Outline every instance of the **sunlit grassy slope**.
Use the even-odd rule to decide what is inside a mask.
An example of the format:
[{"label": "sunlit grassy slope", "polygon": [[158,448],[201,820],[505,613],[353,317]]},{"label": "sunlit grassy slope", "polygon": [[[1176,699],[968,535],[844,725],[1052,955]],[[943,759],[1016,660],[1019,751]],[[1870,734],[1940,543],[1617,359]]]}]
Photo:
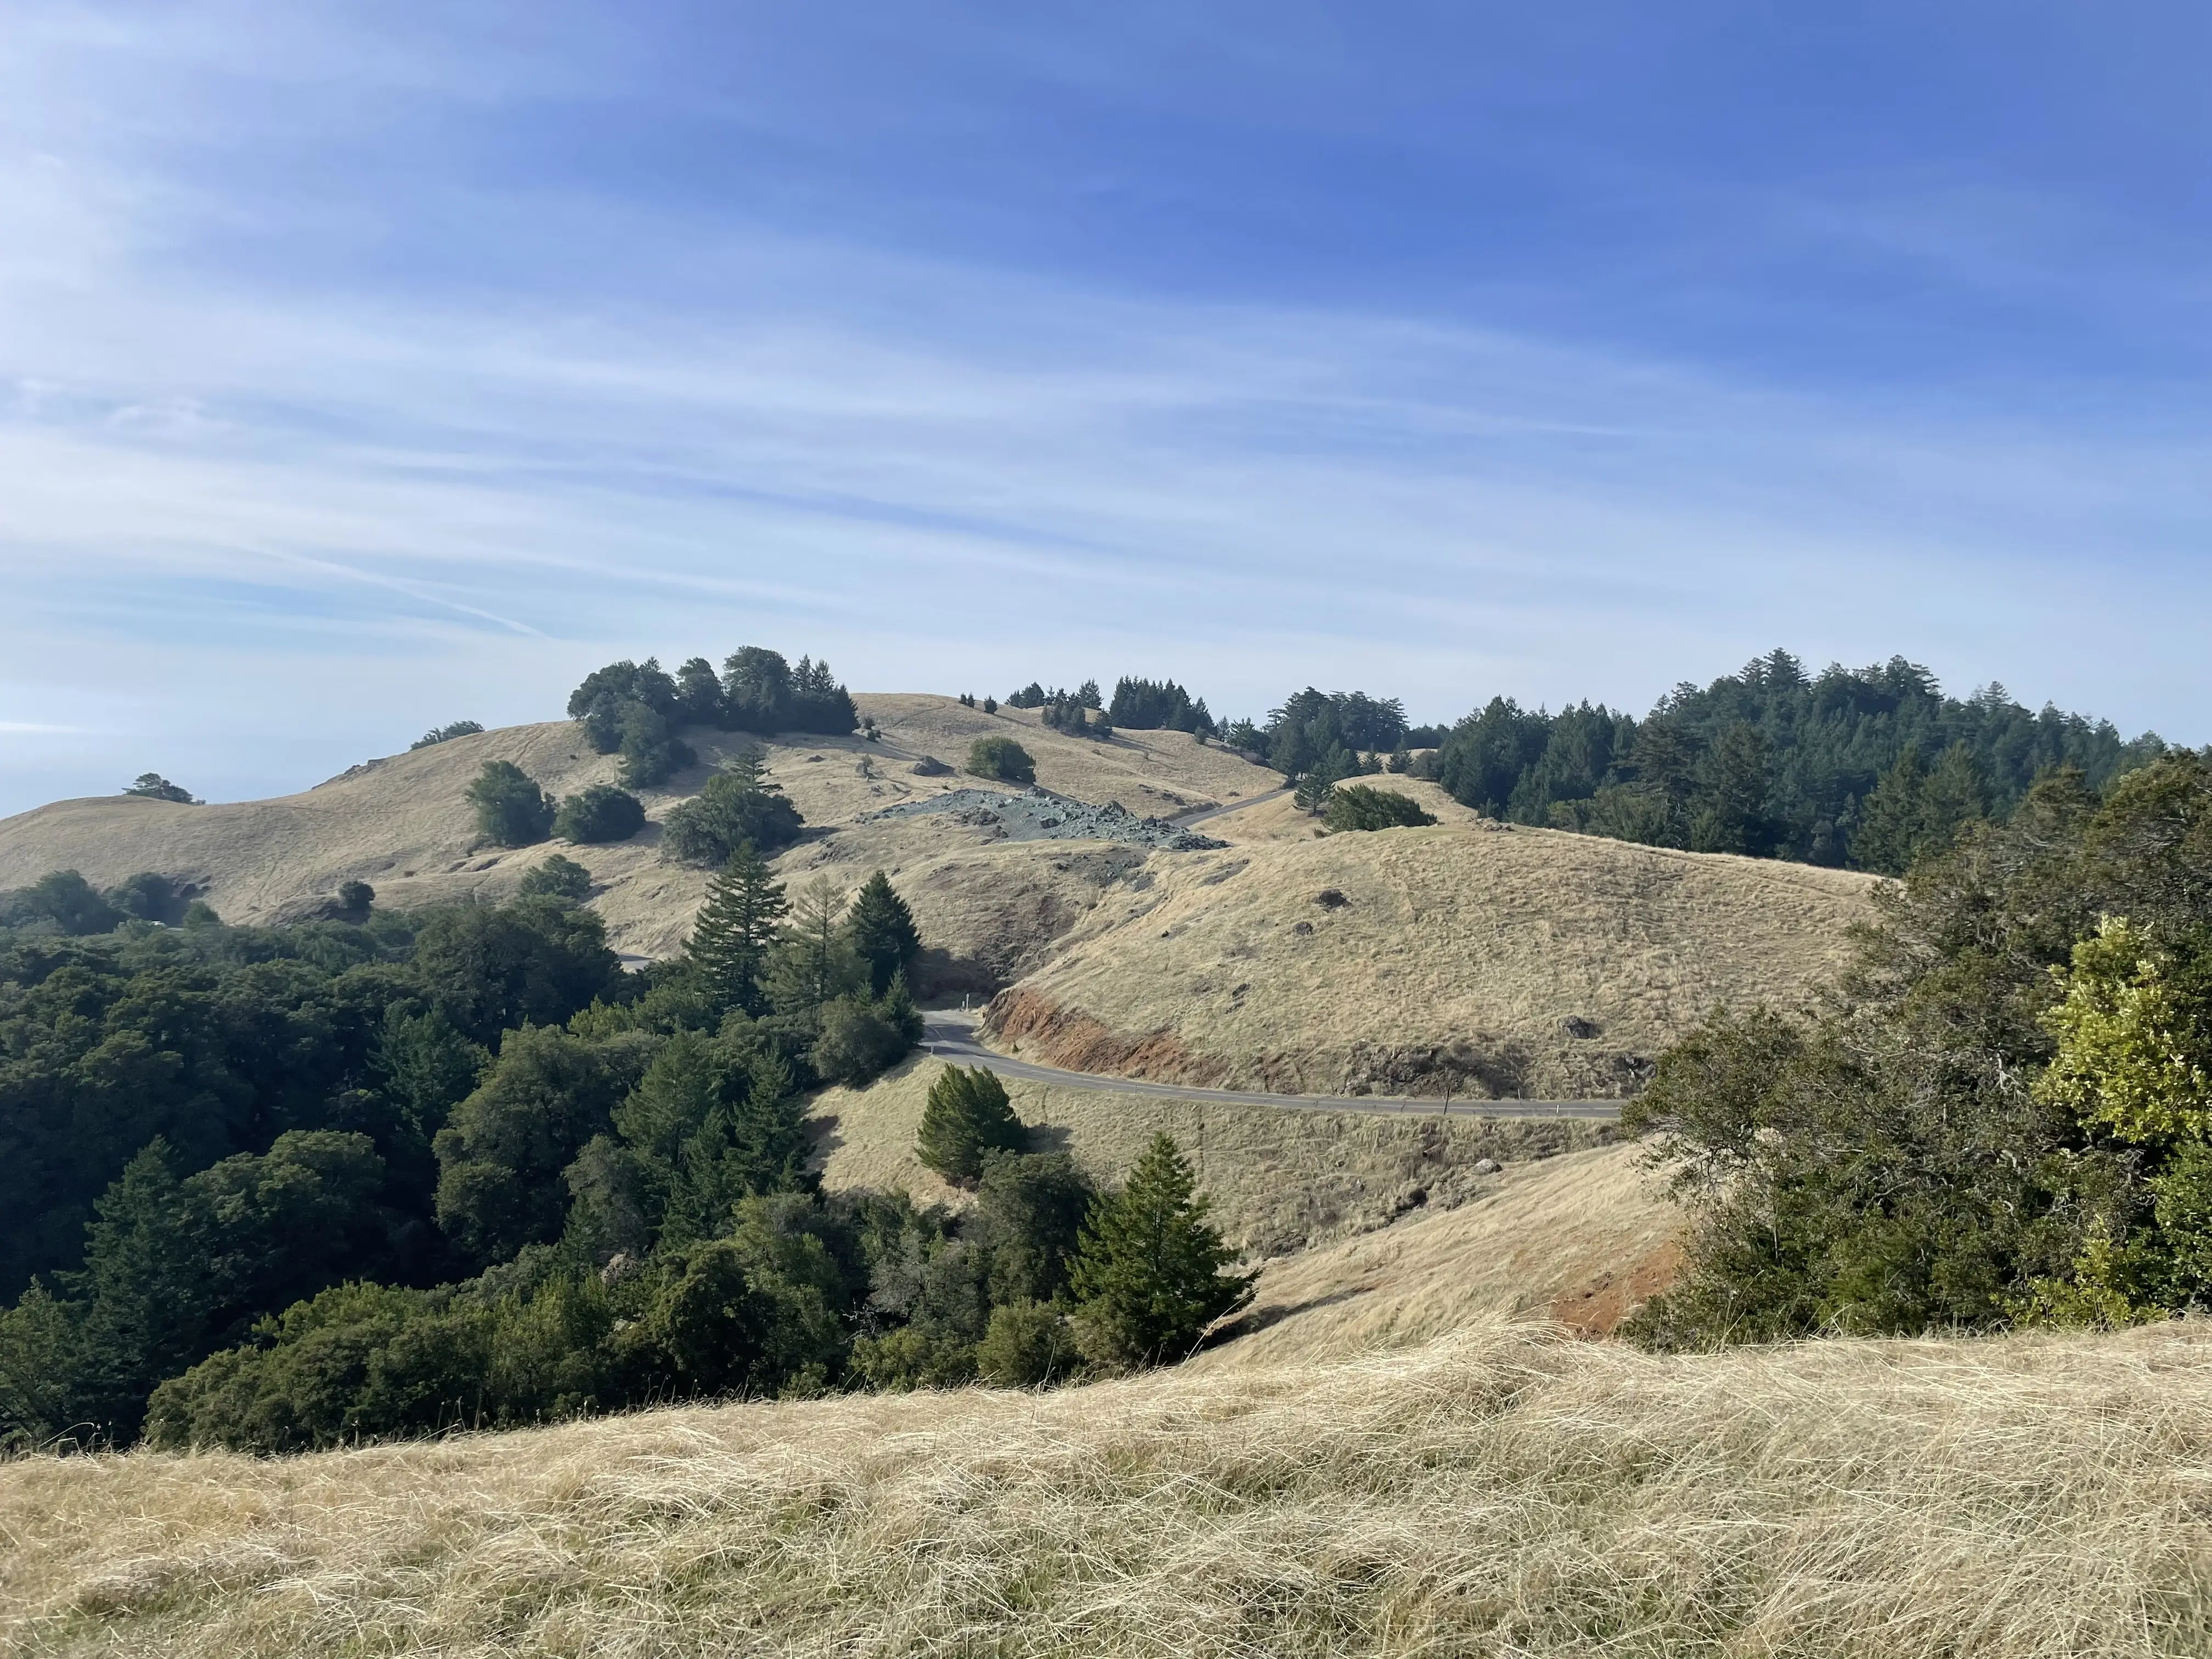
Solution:
[{"label": "sunlit grassy slope", "polygon": [[2212,1346],[2195,1325],[2094,1337],[1907,1342],[1835,1341],[1679,1358],[1566,1338],[1557,1328],[1483,1323],[1417,1348],[1352,1359],[1179,1370],[1038,1396],[972,1392],[675,1410],[506,1435],[264,1462],[224,1455],[22,1461],[0,1468],[0,1638],[15,1652],[267,1659],[393,1653],[653,1659],[693,1655],[1443,1655],[2142,1656],[2203,1653],[2212,1641]]}]

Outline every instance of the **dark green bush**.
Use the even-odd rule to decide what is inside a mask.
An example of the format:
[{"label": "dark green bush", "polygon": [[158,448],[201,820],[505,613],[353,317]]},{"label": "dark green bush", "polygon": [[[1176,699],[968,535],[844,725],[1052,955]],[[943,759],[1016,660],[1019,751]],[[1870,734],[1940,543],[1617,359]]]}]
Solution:
[{"label": "dark green bush", "polygon": [[1006,1388],[1035,1388],[1068,1377],[1080,1367],[1081,1357],[1069,1320],[1060,1309],[1050,1304],[1021,1301],[994,1306],[975,1357],[979,1379],[989,1385]]},{"label": "dark green bush", "polygon": [[126,919],[126,912],[97,892],[78,871],[52,871],[30,887],[0,895],[0,922],[16,927],[45,923],[61,933],[77,937],[109,933]]},{"label": "dark green bush", "polygon": [[873,1079],[903,1058],[920,1041],[923,1023],[908,995],[902,978],[895,978],[887,994],[878,1000],[862,991],[836,999],[821,1007],[820,1035],[811,1056],[816,1071],[823,1080],[858,1086]]},{"label": "dark green bush", "polygon": [[153,872],[140,872],[127,878],[104,896],[110,905],[131,917],[173,926],[180,921],[186,902],[185,887],[171,878]]},{"label": "dark green bush", "polygon": [[467,798],[475,808],[479,830],[486,839],[499,846],[521,847],[544,840],[550,831],[556,810],[553,800],[512,761],[489,761],[467,791]]},{"label": "dark green bush", "polygon": [[647,818],[643,805],[629,792],[611,784],[596,784],[563,799],[553,821],[552,832],[556,837],[578,844],[604,844],[629,840],[643,828]]},{"label": "dark green bush", "polygon": [[765,775],[765,758],[757,750],[727,763],[726,769],[708,779],[700,794],[671,810],[665,819],[661,845],[664,855],[684,862],[710,866],[722,865],[739,846],[749,843],[765,854],[796,842],[805,822],[797,810]]},{"label": "dark green bush", "polygon": [[1036,776],[1035,763],[1026,750],[1013,738],[1003,736],[990,736],[976,739],[970,746],[966,768],[969,773],[981,778],[1024,784],[1034,783]]},{"label": "dark green bush", "polygon": [[580,904],[588,897],[592,884],[590,872],[583,865],[555,853],[526,872],[517,888],[518,897],[544,896],[574,904]]},{"label": "dark green bush", "polygon": [[918,1160],[951,1182],[974,1183],[983,1173],[988,1155],[994,1152],[1021,1152],[1028,1143],[1028,1130],[1013,1110],[1003,1083],[988,1068],[950,1066],[933,1083],[927,1094],[916,1145]]},{"label": "dark green bush", "polygon": [[1438,821],[1409,797],[1399,792],[1378,789],[1367,786],[1339,783],[1328,793],[1322,812],[1324,826],[1330,831],[1361,831],[1433,824]]},{"label": "dark green bush", "polygon": [[411,750],[435,745],[460,737],[481,733],[485,729],[479,722],[464,720],[429,731],[409,745]]},{"label": "dark green bush", "polygon": [[[2184,750],[2120,777],[2100,801],[2075,771],[2046,776],[2003,826],[1981,824],[1922,859],[1901,886],[1884,890],[1834,1006],[1799,1016],[1759,1008],[1720,1011],[1660,1058],[1655,1079],[1623,1115],[1668,1158],[1692,1218],[1681,1276],[1626,1328],[1647,1342],[1694,1348],[1729,1340],[1786,1340],[1831,1331],[1879,1334],[2159,1318],[2212,1301],[2201,1081],[2212,1052],[2212,763]],[[2142,1110],[2176,1088],[2191,1103],[2173,1114]]]}]

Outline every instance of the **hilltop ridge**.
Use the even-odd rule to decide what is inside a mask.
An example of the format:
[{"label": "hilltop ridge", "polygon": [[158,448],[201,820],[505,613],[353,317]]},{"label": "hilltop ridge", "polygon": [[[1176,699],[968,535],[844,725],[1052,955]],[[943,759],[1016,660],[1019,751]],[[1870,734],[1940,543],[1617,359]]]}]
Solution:
[{"label": "hilltop ridge", "polygon": [[[931,949],[921,968],[923,995],[998,995],[987,1028],[997,1039],[1073,1069],[1270,1090],[1576,1097],[1632,1093],[1655,1054],[1717,1000],[1794,1001],[1835,964],[1875,878],[1775,861],[1683,852],[1485,821],[1417,778],[1377,780],[1412,795],[1441,821],[1435,827],[1320,836],[1270,769],[1180,732],[1118,732],[1109,742],[1049,730],[1033,710],[979,711],[946,696],[881,693],[855,699],[879,737],[787,735],[764,743],[769,775],[805,816],[807,832],[774,861],[787,881],[826,872],[849,888],[882,867],[908,897]],[[191,805],[123,796],[61,802],[0,822],[0,888],[68,866],[103,884],[145,868],[191,881],[228,921],[276,923],[314,913],[343,880],[368,880],[391,907],[507,896],[528,870],[557,850],[586,866],[614,948],[642,958],[679,950],[709,873],[660,858],[659,822],[725,759],[757,742],[744,734],[693,732],[699,763],[641,796],[647,828],[620,845],[502,848],[481,843],[464,792],[487,760],[510,760],[557,795],[614,779],[616,765],[562,720],[484,732],[369,763],[298,794],[261,802]],[[1013,734],[1035,758],[1038,785],[1071,799],[1152,818],[1226,807],[1202,826],[1215,848],[1175,852],[1132,839],[1020,839],[974,812],[888,812],[957,792],[1014,793],[957,770],[974,738]],[[1110,817],[1087,813],[1049,835],[1092,834]]]}]

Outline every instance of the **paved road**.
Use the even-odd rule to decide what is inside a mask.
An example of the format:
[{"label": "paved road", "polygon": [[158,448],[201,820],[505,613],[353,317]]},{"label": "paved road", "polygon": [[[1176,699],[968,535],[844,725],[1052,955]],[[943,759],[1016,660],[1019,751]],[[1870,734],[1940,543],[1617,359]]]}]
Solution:
[{"label": "paved road", "polygon": [[933,1056],[961,1063],[982,1066],[1005,1077],[1103,1091],[1142,1095],[1198,1102],[1263,1105],[1284,1109],[1434,1115],[1443,1113],[1492,1117],[1581,1118],[1610,1121],[1620,1117],[1620,1101],[1459,1100],[1448,1105],[1435,1097],[1339,1097],[1209,1089],[1063,1070],[1000,1054],[981,1046],[975,1036],[977,1015],[939,1010],[925,1014],[924,1048]]},{"label": "paved road", "polygon": [[1188,828],[1218,817],[1279,798],[1293,792],[1289,786],[1255,796],[1173,817],[1167,821],[1180,828]]}]

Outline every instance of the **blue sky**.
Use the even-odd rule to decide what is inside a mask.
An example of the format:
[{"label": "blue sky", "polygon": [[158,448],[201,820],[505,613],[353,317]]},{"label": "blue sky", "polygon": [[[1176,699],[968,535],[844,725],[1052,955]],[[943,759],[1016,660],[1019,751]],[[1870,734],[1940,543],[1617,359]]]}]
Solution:
[{"label": "blue sky", "polygon": [[447,720],[551,718],[581,672],[616,655],[720,655],[744,642],[826,656],[855,689],[1005,691],[1027,680],[1173,673],[1226,714],[1256,713],[1304,683],[1402,696],[1419,719],[1449,719],[1501,690],[1532,703],[1591,696],[1633,708],[1782,643],[1816,663],[1911,654],[1961,691],[1980,682],[2204,743],[2212,485],[2212,102],[2203,95],[2212,14],[2200,5],[58,5],[10,0],[0,76],[0,811],[115,787],[150,767],[220,799],[299,788]]}]

